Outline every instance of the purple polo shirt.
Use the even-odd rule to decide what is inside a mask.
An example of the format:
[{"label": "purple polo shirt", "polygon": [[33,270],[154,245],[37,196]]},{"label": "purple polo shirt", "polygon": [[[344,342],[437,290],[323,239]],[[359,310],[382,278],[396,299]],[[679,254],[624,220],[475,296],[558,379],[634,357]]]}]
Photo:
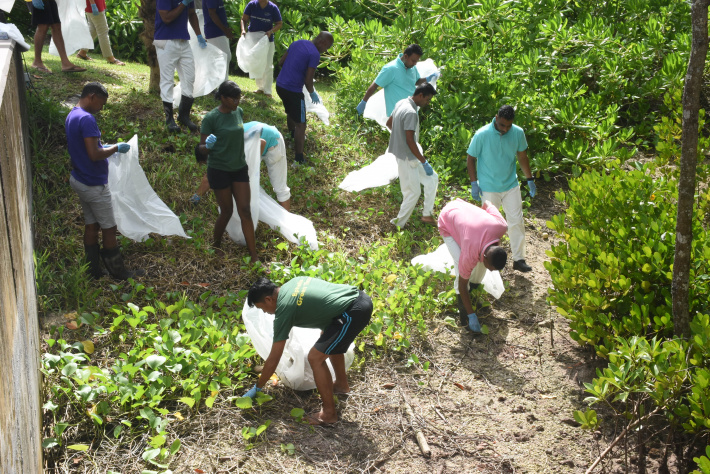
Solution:
[{"label": "purple polo shirt", "polygon": [[225,36],[223,31],[214,23],[209,13],[209,9],[216,9],[216,13],[222,24],[228,27],[229,26],[223,0],[203,0],[202,4],[204,21],[204,37],[208,39]]},{"label": "purple polo shirt", "polygon": [[168,24],[164,23],[160,17],[159,10],[170,11],[177,7],[181,3],[181,0],[156,0],[155,30],[154,35],[154,40],[174,40],[178,39],[189,40],[190,38],[187,27],[188,21],[188,9],[194,9],[194,2],[190,2],[187,8],[183,9],[178,17]]},{"label": "purple polo shirt", "polygon": [[[250,17],[248,29],[249,32],[265,32],[270,30],[276,22],[282,21],[280,11],[276,5],[270,1],[267,3],[266,7],[262,9],[258,0],[251,0],[245,8],[244,13]],[[274,42],[274,34],[270,38],[270,42]]]},{"label": "purple polo shirt", "polygon": [[108,184],[108,159],[93,162],[89,157],[84,140],[87,137],[98,137],[101,146],[100,138],[101,134],[94,116],[80,107],[74,107],[68,115],[65,122],[65,129],[72,168],[71,175],[78,181],[88,186],[96,186]]},{"label": "purple polo shirt", "polygon": [[309,40],[299,40],[294,42],[289,46],[286,59],[276,81],[277,86],[290,91],[300,93],[305,83],[305,75],[309,67],[316,68],[320,61],[320,53],[314,44]]}]

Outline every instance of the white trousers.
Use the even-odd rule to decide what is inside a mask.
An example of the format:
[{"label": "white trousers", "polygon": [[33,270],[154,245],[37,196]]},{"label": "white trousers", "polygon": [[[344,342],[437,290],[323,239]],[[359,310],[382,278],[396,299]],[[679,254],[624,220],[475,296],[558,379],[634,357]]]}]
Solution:
[{"label": "white trousers", "polygon": [[94,41],[98,36],[99,43],[103,57],[108,58],[113,56],[112,50],[108,34],[109,30],[106,19],[105,10],[97,15],[93,15],[93,13],[86,13],[87,23],[88,21],[91,36]]},{"label": "white trousers", "polygon": [[188,40],[155,40],[154,43],[156,50],[160,71],[160,82],[161,98],[163,102],[173,102],[174,73],[177,70],[180,81],[182,95],[191,98],[193,97],[193,86],[195,78],[195,68],[193,55]]},{"label": "white trousers", "polygon": [[424,191],[423,216],[431,216],[433,212],[434,202],[438,185],[438,176],[435,171],[432,176],[427,176],[421,163],[417,160],[404,160],[397,158],[398,171],[403,200],[397,217],[390,222],[399,227],[404,227],[409,219],[421,195],[421,188],[423,185]]},{"label": "white trousers", "polygon": [[510,239],[511,249],[513,261],[525,259],[526,255],[525,248],[525,233],[522,209],[522,200],[520,188],[521,187],[517,186],[509,190],[501,193],[487,192],[482,192],[483,200],[489,201],[498,208],[502,206],[508,226],[508,235]]},{"label": "white trousers", "polygon": [[280,151],[280,147],[277,145],[268,149],[266,154],[262,158],[266,165],[270,181],[279,202],[283,202],[291,198],[290,189],[287,185],[287,161],[285,156]]},{"label": "white trousers", "polygon": [[271,95],[272,94],[273,72],[273,58],[275,51],[275,42],[269,42],[269,47],[267,53],[267,57],[266,66],[262,75],[262,76],[255,79],[257,89],[262,91],[266,94]]},{"label": "white trousers", "polygon": [[225,36],[220,36],[218,37],[206,39],[207,42],[215,46],[226,54],[227,60],[227,67],[224,80],[226,81],[229,80],[229,67],[231,60],[232,56],[229,39]]},{"label": "white trousers", "polygon": [[[461,252],[460,247],[453,237],[449,236],[447,237],[443,237],[444,242],[453,258],[454,264],[455,276],[454,287],[456,294],[459,294],[459,289],[458,280],[460,275],[458,267],[458,264]],[[474,284],[479,284],[482,280],[487,270],[483,262],[479,262],[473,270],[468,281]]]}]

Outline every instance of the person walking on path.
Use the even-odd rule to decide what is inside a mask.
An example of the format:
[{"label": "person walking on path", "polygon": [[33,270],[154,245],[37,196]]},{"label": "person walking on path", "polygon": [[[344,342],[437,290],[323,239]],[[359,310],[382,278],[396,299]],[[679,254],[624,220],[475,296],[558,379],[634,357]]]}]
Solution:
[{"label": "person walking on path", "polygon": [[481,333],[481,328],[471,301],[470,290],[479,286],[487,270],[502,270],[507,260],[507,253],[500,245],[500,240],[509,227],[496,207],[486,200],[480,208],[459,198],[446,205],[439,215],[438,224],[439,231],[454,261],[455,281],[454,287],[456,292],[461,324],[476,333]]},{"label": "person walking on path", "polygon": [[42,60],[42,51],[48,30],[51,28],[53,39],[61,61],[61,68],[62,72],[84,72],[86,69],[73,64],[69,59],[66,52],[64,40],[61,29],[61,23],[56,0],[26,0],[28,8],[31,14],[31,25],[36,28],[34,39],[34,58],[31,67],[41,72],[52,74],[51,70],[45,66]]},{"label": "person walking on path", "polygon": [[203,154],[207,154],[207,176],[210,188],[213,190],[220,212],[215,224],[213,238],[213,246],[221,254],[225,254],[221,249],[222,236],[233,213],[233,198],[236,203],[247,248],[253,263],[258,262],[259,258],[256,249],[254,224],[251,213],[251,193],[244,146],[243,112],[239,105],[242,91],[233,81],[225,81],[219,87],[215,97],[221,104],[206,114],[201,123],[201,141],[198,150]]},{"label": "person walking on path", "polygon": [[[320,337],[308,354],[308,360],[311,366],[316,386],[322,400],[322,410],[307,417],[308,422],[315,425],[335,423],[338,419],[335,407],[334,394],[345,394],[351,392],[345,369],[345,354],[357,335],[368,326],[373,312],[373,302],[367,294],[351,285],[335,284],[312,277],[297,277],[279,287],[263,276],[251,286],[246,300],[250,307],[257,307],[268,314],[275,314],[273,344],[257,383],[244,395],[254,399],[274,373],[283,353],[290,332],[293,327],[316,328],[322,331]],[[325,359],[330,359],[335,375],[334,381]]]},{"label": "person walking on path", "polygon": [[285,147],[283,137],[276,127],[263,123],[253,121],[245,124],[244,129],[245,133],[255,126],[261,127],[260,137],[262,141],[263,145],[261,156],[267,167],[269,178],[280,205],[289,212],[290,208],[290,189],[287,184],[287,162],[285,154]]},{"label": "person walking on path", "polygon": [[157,13],[155,17],[155,23],[154,44],[160,71],[160,88],[167,129],[172,132],[179,132],[180,128],[175,122],[173,116],[173,98],[174,76],[176,69],[179,75],[182,94],[178,114],[178,121],[185,126],[192,132],[196,132],[198,128],[190,119],[190,114],[193,102],[193,88],[195,77],[195,68],[193,55],[189,43],[190,36],[187,27],[188,20],[196,34],[198,42],[201,48],[206,48],[207,42],[201,34],[199,23],[192,0],[156,0]]},{"label": "person walking on path", "polygon": [[287,125],[292,137],[295,141],[294,151],[296,164],[307,164],[304,155],[304,148],[306,124],[306,111],[303,90],[304,84],[314,104],[318,104],[322,101],[313,87],[313,79],[320,60],[320,55],[328,50],[333,44],[333,37],[328,31],[322,31],[312,40],[298,40],[292,43],[279,62],[281,69],[276,81],[276,90],[283,103],[287,118]]},{"label": "person walking on path", "polygon": [[392,114],[396,104],[401,100],[412,95],[417,85],[431,81],[440,76],[438,72],[430,74],[426,79],[420,77],[416,65],[423,54],[422,48],[417,44],[411,44],[396,58],[385,65],[367,90],[363,98],[356,108],[359,115],[363,115],[368,100],[380,87],[384,88],[386,113],[388,117]]},{"label": "person walking on path", "polygon": [[[101,143],[101,135],[94,115],[102,110],[108,98],[108,92],[102,84],[93,82],[85,85],[78,103],[69,113],[64,123],[72,169],[70,177],[70,185],[79,197],[84,216],[85,226],[83,240],[89,275],[97,280],[104,274],[101,265],[101,259],[112,277],[123,280],[144,274],[143,270],[129,271],[125,266],[117,240],[117,227],[112,207],[111,194],[108,184],[108,158],[115,153],[127,153],[130,149],[130,145],[126,143],[105,147]],[[102,235],[103,249],[99,251],[99,229]]]},{"label": "person walking on path", "polygon": [[438,176],[426,159],[419,150],[418,144],[419,132],[419,124],[418,109],[427,106],[436,92],[433,86],[427,82],[416,87],[413,96],[400,100],[395,107],[387,122],[387,126],[391,131],[388,151],[396,156],[400,183],[403,199],[398,216],[390,222],[400,228],[405,226],[411,215],[421,195],[421,187],[424,186],[424,201],[422,222],[436,226],[436,220],[432,217],[434,202],[438,185]]},{"label": "person walking on path", "polygon": [[467,150],[467,167],[471,185],[471,193],[474,200],[487,200],[497,207],[502,206],[508,225],[514,269],[521,272],[528,272],[533,269],[525,262],[525,233],[522,209],[522,197],[516,169],[516,158],[526,178],[531,198],[536,195],[536,187],[529,163],[527,152],[528,145],[523,129],[513,124],[515,112],[511,105],[502,105],[492,122],[476,131]]},{"label": "person walking on path", "polygon": [[244,36],[248,32],[252,33],[263,32],[269,39],[269,47],[267,53],[266,65],[262,75],[256,78],[256,94],[264,94],[268,97],[272,97],[273,69],[273,58],[275,50],[274,33],[281,29],[283,24],[281,14],[279,9],[273,2],[266,0],[251,0],[246,6],[241,21],[241,35]]},{"label": "person walking on path", "polygon": [[[126,64],[114,57],[109,38],[109,29],[106,18],[106,5],[105,0],[86,0],[86,16],[92,38],[94,41],[98,37],[100,47],[103,56],[108,63],[121,66]],[[82,49],[77,53],[77,57],[83,60],[90,61],[93,59],[88,56],[88,50]]]},{"label": "person walking on path", "polygon": [[225,53],[227,60],[227,66],[224,79],[225,81],[229,80],[229,67],[232,56],[230,42],[235,36],[228,22],[223,0],[203,0],[202,5],[204,21],[204,34],[208,43],[212,44]]}]

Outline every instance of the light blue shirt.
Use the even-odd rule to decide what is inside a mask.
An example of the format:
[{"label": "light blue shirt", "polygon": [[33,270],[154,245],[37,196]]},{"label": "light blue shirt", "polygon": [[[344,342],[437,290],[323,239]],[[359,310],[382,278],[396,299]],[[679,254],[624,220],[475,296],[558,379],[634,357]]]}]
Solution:
[{"label": "light blue shirt", "polygon": [[495,117],[492,122],[476,131],[471,141],[467,154],[477,159],[476,167],[480,189],[485,192],[504,192],[518,186],[517,173],[516,169],[517,153],[527,150],[528,146],[524,131],[518,126],[513,124],[510,130],[505,134],[501,134],[495,127]]},{"label": "light blue shirt", "polygon": [[257,121],[253,121],[244,124],[244,133],[248,132],[252,127],[259,125],[262,127],[261,131],[260,138],[266,140],[266,145],[262,154],[262,156],[265,156],[269,149],[273,147],[278,145],[278,141],[281,135],[277,128],[273,126],[263,123]]},{"label": "light blue shirt", "polygon": [[400,53],[398,57],[384,66],[376,78],[375,83],[379,86],[384,88],[386,111],[386,115],[389,117],[399,101],[413,95],[416,87],[416,83],[420,78],[418,70],[414,67],[407,69],[402,60],[403,53]]}]

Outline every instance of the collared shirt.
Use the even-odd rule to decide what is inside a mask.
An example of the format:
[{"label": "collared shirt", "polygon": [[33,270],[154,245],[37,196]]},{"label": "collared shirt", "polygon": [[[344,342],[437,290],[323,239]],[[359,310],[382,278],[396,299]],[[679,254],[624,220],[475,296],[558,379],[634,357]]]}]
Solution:
[{"label": "collared shirt", "polygon": [[413,154],[406,141],[406,131],[414,131],[414,140],[418,143],[419,133],[419,127],[418,108],[412,97],[408,97],[399,101],[394,108],[392,115],[392,131],[390,137],[389,146],[388,150],[399,159],[406,160],[418,160],[418,158]]},{"label": "collared shirt", "polygon": [[154,35],[154,40],[176,40],[178,39],[189,40],[190,38],[187,27],[188,19],[188,9],[194,9],[194,2],[190,2],[186,8],[184,8],[180,15],[171,22],[167,24],[162,21],[159,11],[170,11],[176,8],[181,3],[181,0],[156,0],[155,30]]},{"label": "collared shirt", "polygon": [[502,135],[495,127],[495,117],[492,122],[476,131],[470,143],[467,154],[477,159],[476,167],[480,189],[485,192],[504,192],[518,186],[516,167],[517,153],[527,150],[528,146],[524,131],[518,126],[513,124],[510,130]]},{"label": "collared shirt", "polygon": [[384,88],[386,111],[387,116],[391,115],[397,103],[403,99],[413,95],[416,87],[416,82],[421,78],[416,67],[406,68],[402,60],[403,53],[400,53],[398,57],[384,66],[376,78],[375,83],[379,86]]},{"label": "collared shirt", "polygon": [[461,199],[456,199],[446,205],[439,215],[438,222],[439,232],[442,237],[452,237],[461,248],[461,252],[458,264],[460,278],[469,279],[473,270],[479,262],[483,261],[485,250],[491,245],[499,243],[500,239],[507,231],[507,223],[495,206],[488,206],[485,210]]},{"label": "collared shirt", "polygon": [[[245,6],[244,14],[250,17],[248,29],[249,32],[265,32],[271,30],[276,22],[282,21],[282,17],[279,8],[273,3],[269,1],[263,10],[259,4],[259,0],[253,0]],[[274,41],[274,34],[269,39],[270,43]]]},{"label": "collared shirt", "polygon": [[320,53],[314,44],[309,40],[299,40],[294,42],[289,46],[286,59],[276,81],[276,85],[292,92],[300,93],[303,89],[306,73],[308,68],[317,68],[320,61]]}]

